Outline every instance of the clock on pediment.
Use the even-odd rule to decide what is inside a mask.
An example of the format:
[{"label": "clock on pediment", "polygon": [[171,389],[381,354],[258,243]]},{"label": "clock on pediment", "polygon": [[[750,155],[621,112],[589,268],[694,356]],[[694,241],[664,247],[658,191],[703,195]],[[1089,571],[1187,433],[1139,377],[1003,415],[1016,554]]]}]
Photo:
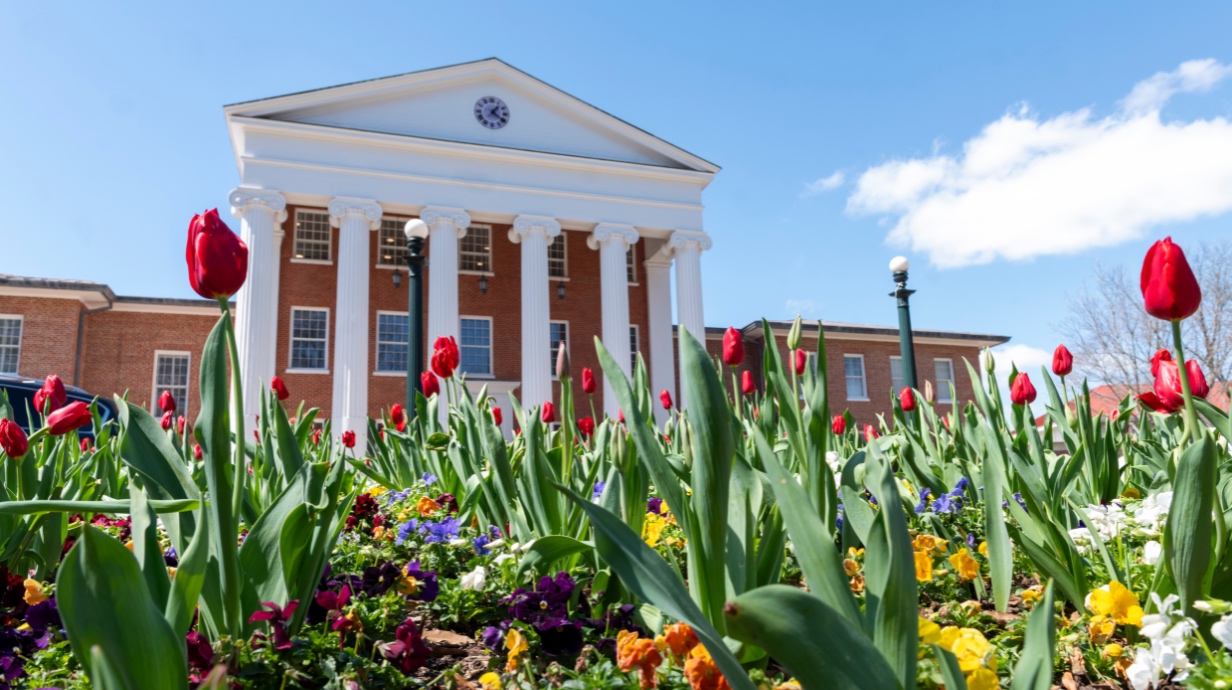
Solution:
[{"label": "clock on pediment", "polygon": [[499,98],[494,96],[486,96],[479,99],[474,106],[474,115],[480,124],[490,129],[500,129],[508,123],[510,115],[508,106]]}]

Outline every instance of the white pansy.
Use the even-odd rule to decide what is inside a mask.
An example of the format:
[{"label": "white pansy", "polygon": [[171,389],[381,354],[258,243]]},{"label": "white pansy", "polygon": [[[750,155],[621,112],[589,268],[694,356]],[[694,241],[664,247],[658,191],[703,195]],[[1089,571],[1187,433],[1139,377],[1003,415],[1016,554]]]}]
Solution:
[{"label": "white pansy", "polygon": [[504,545],[504,539],[498,539],[490,542],[485,547],[489,549],[494,549]]},{"label": "white pansy", "polygon": [[1127,520],[1127,516],[1120,505],[1114,502],[1105,506],[1095,505],[1087,505],[1085,510],[1090,523],[1087,527],[1094,527],[1102,539],[1107,540],[1115,539],[1125,527]]},{"label": "white pansy", "polygon": [[1074,543],[1079,554],[1085,554],[1087,550],[1092,544],[1092,538],[1089,529],[1084,527],[1069,530],[1069,536]]},{"label": "white pansy", "polygon": [[448,544],[455,547],[465,545],[469,543],[468,539],[461,538],[451,540]]},{"label": "white pansy", "polygon": [[511,554],[507,553],[503,553],[495,557],[494,562],[497,565],[503,564],[506,561],[513,559],[515,557]]},{"label": "white pansy", "polygon": [[1156,534],[1161,530],[1163,521],[1169,510],[1173,494],[1170,490],[1151,495],[1145,498],[1134,511],[1133,516],[1135,522],[1140,528]]},{"label": "white pansy", "polygon": [[1152,540],[1145,543],[1143,547],[1143,563],[1152,566],[1158,564],[1162,554],[1163,548],[1160,542]]},{"label": "white pansy", "polygon": [[1173,612],[1180,599],[1174,593],[1161,600],[1157,593],[1150,594],[1158,613],[1142,616],[1140,634],[1150,641],[1150,649],[1137,649],[1134,662],[1125,672],[1134,690],[1144,690],[1152,684],[1157,685],[1163,675],[1173,674],[1172,681],[1180,682],[1186,678],[1192,665],[1185,652],[1191,635],[1197,628],[1196,623],[1179,612]]},{"label": "white pansy", "polygon": [[1134,662],[1126,669],[1126,676],[1133,690],[1147,690],[1152,686],[1158,684],[1161,678],[1162,670],[1148,649],[1137,648]]},{"label": "white pansy", "polygon": [[478,591],[483,589],[486,581],[486,571],[482,566],[478,566],[473,570],[460,578],[461,589]]}]

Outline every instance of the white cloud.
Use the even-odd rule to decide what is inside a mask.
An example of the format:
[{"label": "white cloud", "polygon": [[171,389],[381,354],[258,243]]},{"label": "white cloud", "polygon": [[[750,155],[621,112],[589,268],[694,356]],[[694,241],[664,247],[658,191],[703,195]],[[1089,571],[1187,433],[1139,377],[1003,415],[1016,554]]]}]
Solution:
[{"label": "white cloud", "polygon": [[847,203],[847,212],[897,218],[888,241],[927,254],[934,265],[944,268],[986,263],[999,259],[1023,260],[1045,255],[1074,253],[1095,247],[1110,246],[1139,237],[1151,227],[1232,211],[1232,123],[1221,117],[1177,122],[1161,121],[1159,109],[1176,93],[1205,91],[1232,74],[1232,68],[1209,59],[1184,62],[1176,71],[1156,74],[1135,86],[1116,114],[1099,120],[1086,108],[1043,119],[1021,104],[963,144],[961,154],[899,160],[872,167],[861,175]]},{"label": "white cloud", "polygon": [[819,179],[811,183],[806,184],[802,196],[806,197],[815,195],[823,192],[832,190],[842,185],[845,180],[845,174],[841,171],[837,170],[830,175]]},{"label": "white cloud", "polygon": [[1052,361],[1052,352],[1041,349],[1024,344],[1010,344],[993,348],[993,353],[996,364],[998,379],[1005,380],[1014,366],[1021,372],[1025,372],[1038,379],[1040,366],[1050,366]]},{"label": "white cloud", "polygon": [[788,299],[785,303],[786,314],[790,319],[799,314],[803,317],[812,319],[821,318],[822,305],[819,304],[809,299]]}]

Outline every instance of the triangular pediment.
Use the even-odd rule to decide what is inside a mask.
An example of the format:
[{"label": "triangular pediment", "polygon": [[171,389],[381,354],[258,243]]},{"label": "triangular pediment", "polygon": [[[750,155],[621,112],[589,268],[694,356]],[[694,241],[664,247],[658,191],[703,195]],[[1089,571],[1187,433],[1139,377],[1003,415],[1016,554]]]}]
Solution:
[{"label": "triangular pediment", "polygon": [[[345,129],[405,136],[713,173],[718,167],[496,59],[474,62],[227,106],[228,116],[252,117]],[[508,121],[498,129],[483,126],[475,114],[477,101],[495,96],[507,107]]]}]

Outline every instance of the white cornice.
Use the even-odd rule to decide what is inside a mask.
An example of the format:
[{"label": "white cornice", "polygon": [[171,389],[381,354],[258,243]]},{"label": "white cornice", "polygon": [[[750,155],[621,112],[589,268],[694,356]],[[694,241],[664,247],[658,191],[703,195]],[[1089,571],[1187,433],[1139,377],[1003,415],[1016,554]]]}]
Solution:
[{"label": "white cornice", "polygon": [[117,301],[112,306],[112,311],[125,312],[191,315],[198,316],[218,317],[220,313],[219,307],[215,304],[195,305]]},{"label": "white cornice", "polygon": [[89,309],[105,308],[111,303],[102,292],[97,290],[78,290],[36,287],[0,286],[0,296],[60,299],[76,300]]}]

